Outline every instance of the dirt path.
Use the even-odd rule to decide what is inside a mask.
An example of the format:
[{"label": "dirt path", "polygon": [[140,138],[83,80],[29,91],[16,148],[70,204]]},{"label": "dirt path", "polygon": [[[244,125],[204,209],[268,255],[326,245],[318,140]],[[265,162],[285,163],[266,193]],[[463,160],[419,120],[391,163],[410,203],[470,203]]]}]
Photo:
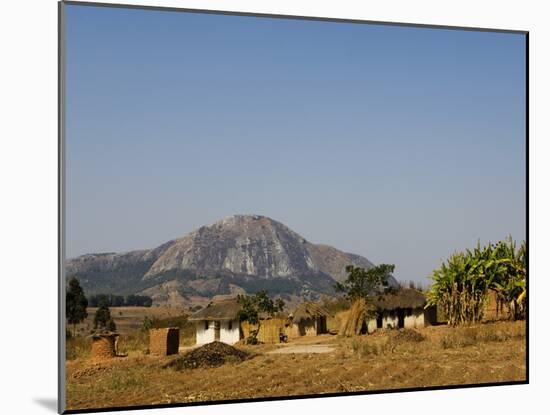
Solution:
[{"label": "dirt path", "polygon": [[297,345],[283,346],[275,350],[268,352],[268,354],[283,354],[304,353],[329,353],[335,350],[335,348],[330,346],[322,345],[317,345],[314,344],[310,345]]}]

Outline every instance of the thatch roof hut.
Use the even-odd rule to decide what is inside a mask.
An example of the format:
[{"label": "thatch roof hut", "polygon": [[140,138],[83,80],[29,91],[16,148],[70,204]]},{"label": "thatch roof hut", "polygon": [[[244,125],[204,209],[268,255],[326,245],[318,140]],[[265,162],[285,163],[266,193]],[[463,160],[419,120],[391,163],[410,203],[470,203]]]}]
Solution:
[{"label": "thatch roof hut", "polygon": [[371,304],[379,311],[391,311],[399,309],[410,309],[423,308],[426,304],[426,298],[424,294],[416,289],[406,288],[395,292],[391,292],[374,298]]},{"label": "thatch roof hut", "polygon": [[229,344],[233,344],[239,341],[242,336],[239,318],[239,312],[242,307],[237,298],[230,298],[211,303],[206,307],[191,315],[189,321],[196,322],[196,340],[197,344],[204,344],[216,341],[220,341]]},{"label": "thatch roof hut", "polygon": [[401,290],[388,293],[374,297],[367,302],[363,299],[357,300],[344,316],[340,329],[339,334],[348,336],[353,335],[372,333],[377,329],[384,328],[415,328],[422,327],[434,321],[434,311],[431,309],[425,309],[427,302],[424,294],[420,291],[413,289],[401,289]]},{"label": "thatch roof hut", "polygon": [[247,321],[241,322],[239,318],[239,313],[242,307],[237,298],[231,298],[214,302],[192,315],[188,320],[196,322],[196,336],[197,344],[203,344],[215,341],[220,341],[229,344],[233,344],[244,338],[249,337],[252,331],[258,330],[257,338],[260,342],[269,343],[278,343],[280,340],[280,335],[284,333],[286,321],[286,316],[283,312],[273,316],[263,313],[259,313],[259,319],[262,320],[261,325],[250,325]]},{"label": "thatch roof hut", "polygon": [[191,315],[188,321],[226,321],[238,319],[238,314],[242,307],[237,298],[231,298],[209,303],[209,304],[204,308]]},{"label": "thatch roof hut", "polygon": [[290,332],[290,337],[295,337],[307,335],[316,335],[328,332],[326,323],[327,317],[331,317],[331,313],[323,306],[312,302],[306,302],[299,305],[292,314],[289,315],[289,318],[292,322],[292,328]]}]

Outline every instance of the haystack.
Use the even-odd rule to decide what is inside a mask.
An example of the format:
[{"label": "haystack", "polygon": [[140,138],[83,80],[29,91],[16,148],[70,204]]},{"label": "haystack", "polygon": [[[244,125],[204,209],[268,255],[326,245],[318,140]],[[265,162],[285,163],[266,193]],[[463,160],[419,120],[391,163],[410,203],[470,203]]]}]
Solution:
[{"label": "haystack", "polygon": [[339,335],[348,336],[358,335],[367,332],[369,323],[375,316],[373,307],[368,305],[365,300],[362,298],[355,301],[347,312],[343,314],[341,326],[339,331]]}]

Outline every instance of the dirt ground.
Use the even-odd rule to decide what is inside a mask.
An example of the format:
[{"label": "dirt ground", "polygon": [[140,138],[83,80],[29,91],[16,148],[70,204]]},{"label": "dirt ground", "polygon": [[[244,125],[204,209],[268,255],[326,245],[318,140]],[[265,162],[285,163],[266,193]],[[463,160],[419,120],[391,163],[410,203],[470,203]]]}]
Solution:
[{"label": "dirt ground", "polygon": [[[177,370],[163,367],[172,357],[156,358],[137,351],[131,352],[128,357],[99,362],[81,358],[67,362],[67,404],[69,409],[78,409],[239,399],[246,398],[274,397],[416,387],[422,387],[526,380],[526,343],[524,322],[497,322],[457,328],[442,326],[423,328],[414,333],[404,330],[378,331],[373,335],[348,338],[328,335],[299,339],[286,345],[236,346],[250,353],[252,357],[242,362],[229,361],[221,367]],[[268,353],[293,347],[299,350],[333,348],[325,353]]]},{"label": "dirt ground", "polygon": [[309,345],[287,345],[280,347],[272,351],[266,353],[271,354],[297,354],[320,353],[328,353],[332,352],[336,349],[328,345]]}]

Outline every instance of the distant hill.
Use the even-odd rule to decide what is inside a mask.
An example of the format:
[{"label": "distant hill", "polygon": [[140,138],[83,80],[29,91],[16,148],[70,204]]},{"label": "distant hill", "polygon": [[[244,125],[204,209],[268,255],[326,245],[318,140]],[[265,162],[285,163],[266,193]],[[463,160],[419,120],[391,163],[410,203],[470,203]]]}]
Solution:
[{"label": "distant hill", "polygon": [[[144,294],[152,296],[156,304],[182,305],[197,302],[218,295],[227,295],[267,289],[272,295],[316,297],[332,293],[334,282],[346,279],[345,266],[350,264],[366,268],[374,266],[369,260],[361,256],[343,252],[329,246],[311,243],[281,223],[267,217],[256,215],[234,215],[209,226],[203,226],[183,237],[163,244],[155,249],[118,253],[87,254],[68,260],[66,264],[66,278],[77,277],[88,294],[109,293],[121,295],[134,294]],[[392,276],[390,284],[397,287],[397,282]]]}]

